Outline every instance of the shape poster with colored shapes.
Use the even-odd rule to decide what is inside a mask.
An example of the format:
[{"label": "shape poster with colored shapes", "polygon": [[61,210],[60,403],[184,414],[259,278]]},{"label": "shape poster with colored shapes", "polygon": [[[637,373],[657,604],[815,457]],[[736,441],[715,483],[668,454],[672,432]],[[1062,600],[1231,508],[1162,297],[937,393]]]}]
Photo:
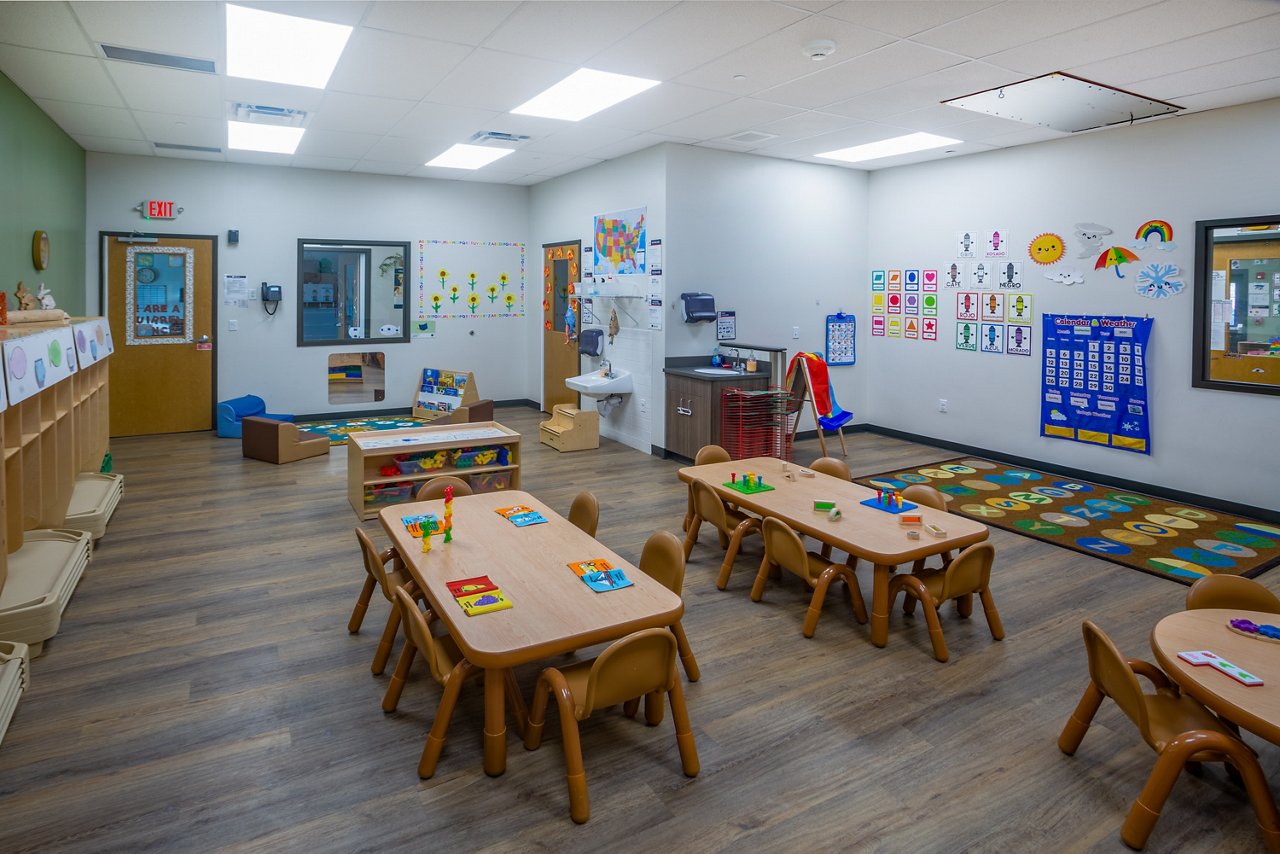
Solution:
[{"label": "shape poster with colored shapes", "polygon": [[921,297],[921,315],[936,317],[938,314],[938,304],[939,302],[937,293],[924,293]]},{"label": "shape poster with colored shapes", "polygon": [[908,269],[904,271],[904,291],[919,291],[921,282],[920,271],[917,269]]},{"label": "shape poster with colored shapes", "polygon": [[978,294],[980,310],[980,320],[989,323],[1005,323],[1005,295],[1000,293],[987,292]]},{"label": "shape poster with colored shapes", "polygon": [[927,269],[922,271],[921,276],[921,287],[924,292],[936,292],[938,289],[939,275],[937,270]]},{"label": "shape poster with colored shapes", "polygon": [[903,294],[896,292],[891,292],[887,294],[888,314],[901,314],[903,309]]},{"label": "shape poster with colored shapes", "polygon": [[887,276],[885,270],[872,270],[871,287],[872,291],[884,291],[886,288]]},{"label": "shape poster with colored shapes", "polygon": [[920,293],[904,293],[904,314],[911,315],[919,315],[920,311]]},{"label": "shape poster with colored shapes", "polygon": [[937,319],[930,317],[926,317],[921,320],[921,340],[937,340],[938,334],[938,328]]},{"label": "shape poster with colored shapes", "polygon": [[901,291],[903,286],[902,270],[888,270],[887,286],[889,291]]},{"label": "shape poster with colored shapes", "polygon": [[1153,318],[1046,314],[1042,316],[1043,358],[1040,435],[1151,455],[1151,427],[1147,393],[1150,381],[1146,359],[1153,323]]},{"label": "shape poster with colored shapes", "polygon": [[1004,325],[997,323],[982,323],[979,340],[981,351],[989,353],[1003,353],[1005,341]]},{"label": "shape poster with colored shapes", "polygon": [[900,317],[892,316],[888,318],[887,333],[887,337],[893,337],[898,338],[902,337],[902,320]]},{"label": "shape poster with colored shapes", "polygon": [[872,293],[872,314],[886,314],[886,294],[882,292]]},{"label": "shape poster with colored shapes", "polygon": [[873,337],[883,337],[886,333],[886,318],[882,315],[873,315],[871,319],[872,323],[871,333]]},{"label": "shape poster with colored shapes", "polygon": [[1019,324],[1030,325],[1033,321],[1033,298],[1031,294],[1009,294],[1006,303],[1006,322],[1012,324]]},{"label": "shape poster with colored shapes", "polygon": [[956,323],[956,349],[965,351],[976,352],[978,348],[979,326],[977,322],[967,321],[961,321]]},{"label": "shape poster with colored shapes", "polygon": [[915,317],[908,317],[904,319],[904,337],[910,339],[919,339],[919,320]]},{"label": "shape poster with colored shapes", "polygon": [[1032,331],[1033,327],[1020,325],[1006,325],[1006,339],[1005,352],[1012,355],[1032,356]]}]

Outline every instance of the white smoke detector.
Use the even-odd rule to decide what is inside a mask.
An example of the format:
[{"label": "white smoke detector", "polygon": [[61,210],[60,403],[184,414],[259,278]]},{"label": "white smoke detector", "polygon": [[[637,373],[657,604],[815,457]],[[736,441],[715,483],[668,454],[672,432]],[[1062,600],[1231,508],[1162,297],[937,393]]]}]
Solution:
[{"label": "white smoke detector", "polygon": [[834,52],[836,48],[836,42],[829,40],[816,40],[804,46],[804,52],[813,62],[822,61]]}]

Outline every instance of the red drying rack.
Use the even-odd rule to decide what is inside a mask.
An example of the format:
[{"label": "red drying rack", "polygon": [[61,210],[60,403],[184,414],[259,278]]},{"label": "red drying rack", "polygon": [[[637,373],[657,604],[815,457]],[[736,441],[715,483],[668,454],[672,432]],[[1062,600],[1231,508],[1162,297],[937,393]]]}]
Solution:
[{"label": "red drying rack", "polygon": [[765,456],[790,460],[792,455],[792,435],[788,421],[789,391],[779,388],[748,391],[736,388],[722,390],[721,407],[721,444],[734,460]]}]

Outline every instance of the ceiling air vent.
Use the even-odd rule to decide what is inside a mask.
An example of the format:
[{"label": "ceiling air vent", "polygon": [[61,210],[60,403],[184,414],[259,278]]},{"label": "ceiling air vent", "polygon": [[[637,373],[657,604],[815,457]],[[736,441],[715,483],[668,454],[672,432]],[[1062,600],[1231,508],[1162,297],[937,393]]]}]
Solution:
[{"label": "ceiling air vent", "polygon": [[222,149],[218,147],[178,144],[157,142],[153,144],[156,149],[198,152],[216,154],[222,153]]},{"label": "ceiling air vent", "polygon": [[135,63],[212,74],[216,73],[214,61],[179,56],[104,44],[99,45],[106,58]]},{"label": "ceiling air vent", "polygon": [[728,137],[724,137],[725,141],[731,142],[743,145],[756,145],[762,142],[772,139],[777,138],[778,134],[771,134],[754,131],[745,131]]},{"label": "ceiling air vent", "polygon": [[488,145],[492,144],[508,148],[524,143],[531,138],[527,135],[521,135],[495,131],[483,131],[475,133],[467,142],[476,145]]},{"label": "ceiling air vent", "polygon": [[307,113],[301,110],[263,105],[256,105],[241,103],[234,103],[230,105],[228,118],[237,121],[255,124],[262,124],[283,127],[303,127],[307,118]]}]

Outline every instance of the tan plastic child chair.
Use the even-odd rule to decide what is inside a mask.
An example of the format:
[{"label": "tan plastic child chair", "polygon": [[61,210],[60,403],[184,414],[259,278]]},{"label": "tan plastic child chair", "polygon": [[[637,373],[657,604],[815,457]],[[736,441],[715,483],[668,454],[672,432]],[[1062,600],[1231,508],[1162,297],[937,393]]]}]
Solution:
[{"label": "tan plastic child chair", "polygon": [[687,561],[698,536],[702,524],[705,520],[717,530],[721,546],[726,552],[717,581],[718,590],[725,589],[742,540],[747,535],[760,530],[760,520],[728,507],[711,486],[696,480],[691,483],[694,505],[694,512],[684,545],[684,557]]},{"label": "tan plastic child chair", "polygon": [[599,518],[599,504],[594,494],[588,491],[583,491],[574,498],[569,511],[568,520],[591,537],[595,537],[597,531]]},{"label": "tan plastic child chair", "polygon": [[[926,484],[911,484],[900,492],[903,500],[944,512],[948,512],[946,498],[939,490]],[[948,551],[941,556],[941,567],[945,568],[953,558],[952,552]],[[920,559],[914,563],[912,571],[917,573],[925,568],[925,559]],[[971,597],[967,597],[964,601],[964,608],[971,610]]]},{"label": "tan plastic child chair", "polygon": [[451,485],[454,489],[453,493],[454,497],[468,496],[473,494],[473,490],[468,481],[451,475],[443,475],[428,479],[416,494],[415,501],[422,501],[443,499],[445,488]]},{"label": "tan plastic child chair", "polygon": [[1259,583],[1243,577],[1227,575],[1206,575],[1197,580],[1187,592],[1186,610],[1213,608],[1218,609],[1249,610],[1280,614],[1280,598]]},{"label": "tan plastic child chair", "polygon": [[[673,534],[667,531],[658,531],[651,535],[644,545],[639,564],[640,570],[677,595],[681,597],[685,570],[685,561],[680,540]],[[676,639],[680,659],[690,683],[700,680],[700,670],[680,621],[669,627]]]},{"label": "tan plastic child chair", "polygon": [[807,614],[803,624],[803,635],[807,638],[813,637],[829,586],[839,577],[846,583],[854,616],[861,625],[867,622],[866,606],[855,574],[856,558],[850,557],[847,564],[834,563],[819,554],[806,551],[798,534],[787,525],[775,518],[769,517],[763,521],[763,536],[765,552],[751,592],[751,601],[760,602],[768,578],[775,566],[783,568],[801,578],[813,591]]},{"label": "tan plastic child chair", "polygon": [[[1225,762],[1241,776],[1269,851],[1280,851],[1280,815],[1262,770],[1253,752],[1195,699],[1182,694],[1161,670],[1148,662],[1125,658],[1107,635],[1088,619],[1082,624],[1090,681],[1078,705],[1066,723],[1057,743],[1063,754],[1074,755],[1104,698],[1111,697],[1138,729],[1144,741],[1159,755],[1142,791],[1130,809],[1121,830],[1121,840],[1131,848],[1143,849],[1154,827],[1166,799],[1184,766],[1189,762]],[[1137,676],[1148,678],[1157,690],[1154,694],[1144,693]]]},{"label": "tan plastic child chair", "polygon": [[[463,682],[485,672],[466,660],[451,637],[433,635],[429,627],[435,618],[431,611],[423,612],[413,598],[404,589],[397,589],[395,603],[406,630],[406,641],[385,694],[382,706],[386,713],[395,712],[413,660],[418,653],[422,653],[436,682],[444,689],[419,762],[418,771],[420,778],[426,779],[432,776],[438,762]],[[512,671],[508,669],[503,674],[506,684],[506,694],[518,731],[524,732],[526,711]]]},{"label": "tan plastic child chair", "polygon": [[684,773],[691,778],[698,775],[700,767],[680,680],[675,671],[676,639],[667,629],[653,628],[637,632],[613,643],[597,659],[578,663],[564,669],[548,668],[541,674],[536,687],[525,736],[525,749],[534,750],[540,746],[549,696],[554,694],[559,711],[571,815],[576,823],[585,823],[591,814],[577,722],[587,719],[596,710],[642,697],[646,697],[646,723],[657,726],[662,720],[662,693],[668,696]]},{"label": "tan plastic child chair", "polygon": [[390,655],[400,623],[400,612],[395,606],[395,591],[402,586],[418,596],[416,586],[403,564],[396,550],[392,546],[379,553],[370,537],[358,526],[355,531],[362,553],[366,577],[363,587],[348,624],[349,633],[357,633],[361,627],[374,587],[380,588],[384,596],[392,606],[371,666],[372,671],[376,676],[381,674]]},{"label": "tan plastic child chair", "polygon": [[962,617],[970,616],[972,594],[979,594],[992,636],[997,640],[1003,640],[1004,630],[989,587],[990,573],[995,551],[993,545],[984,542],[973,545],[965,549],[943,569],[930,569],[894,576],[890,581],[888,593],[890,603],[894,602],[898,593],[905,592],[904,613],[911,614],[914,609],[914,600],[918,600],[923,606],[935,657],[939,662],[946,662],[949,656],[938,613],[940,605],[947,600],[957,599],[957,613]]},{"label": "tan plastic child chair", "polygon": [[809,467],[811,470],[848,481],[852,480],[851,472],[847,464],[842,460],[831,457],[822,457],[815,460]]},{"label": "tan plastic child chair", "polygon": [[[731,460],[731,455],[721,446],[712,444],[701,447],[695,456],[694,465],[704,465],[722,462],[727,462]],[[694,515],[694,506],[692,484],[688,491],[688,505],[682,528],[687,531]]]}]

